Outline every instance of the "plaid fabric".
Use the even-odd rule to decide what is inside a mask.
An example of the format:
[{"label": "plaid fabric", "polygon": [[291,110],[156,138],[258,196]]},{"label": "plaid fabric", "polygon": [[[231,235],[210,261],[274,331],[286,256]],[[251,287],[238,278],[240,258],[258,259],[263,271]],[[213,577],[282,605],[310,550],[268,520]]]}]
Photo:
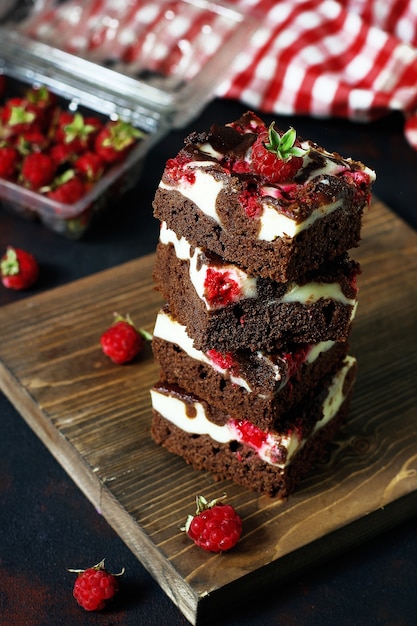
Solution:
[{"label": "plaid fabric", "polygon": [[340,116],[359,121],[371,120],[391,110],[401,110],[405,115],[405,134],[412,146],[417,149],[417,3],[413,0],[285,0],[274,2],[270,0],[232,0],[231,4],[241,9],[256,11],[261,23],[250,43],[234,61],[232,78],[218,88],[218,95],[239,99],[252,108],[280,114],[305,114],[315,116]]},{"label": "plaid fabric", "polygon": [[[409,142],[417,149],[417,0],[226,0],[228,4],[248,14],[253,13],[259,24],[254,35],[233,62],[231,78],[219,85],[217,95],[242,100],[248,107],[271,113],[308,115],[325,117],[337,116],[366,121],[396,109],[405,114],[405,133]],[[29,35],[93,60],[121,62],[136,74],[145,69],[187,81],[198,73],[208,57],[221,49],[223,41],[228,38],[230,23],[204,5],[167,0],[160,4],[147,0],[77,0],[36,0],[36,9],[21,26],[22,31]],[[208,47],[206,31],[211,33]]]}]

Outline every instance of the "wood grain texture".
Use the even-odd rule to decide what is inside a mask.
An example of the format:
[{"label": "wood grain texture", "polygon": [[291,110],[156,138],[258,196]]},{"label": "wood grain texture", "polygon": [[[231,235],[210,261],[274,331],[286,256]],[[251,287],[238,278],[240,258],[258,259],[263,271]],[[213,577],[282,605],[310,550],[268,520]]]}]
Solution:
[{"label": "wood grain texture", "polygon": [[[155,445],[150,438],[150,388],[158,376],[149,345],[136,363],[116,367],[102,354],[98,341],[101,331],[108,327],[113,311],[129,312],[136,323],[151,331],[161,300],[152,283],[153,254],[0,309],[0,387],[63,467],[150,572],[191,623],[211,622],[226,600],[230,607],[247,592],[257,593],[407,517],[416,510],[417,474],[416,388],[417,376],[417,234],[392,214],[381,202],[375,200],[365,222],[361,247],[352,255],[362,263],[359,304],[350,350],[358,358],[359,370],[349,424],[340,434],[328,457],[286,503],[252,493],[226,481],[215,482],[210,474],[193,470],[181,460]],[[199,493],[211,498],[225,493],[242,516],[244,527],[243,537],[234,551],[221,555],[210,555],[196,548],[180,530]]]}]

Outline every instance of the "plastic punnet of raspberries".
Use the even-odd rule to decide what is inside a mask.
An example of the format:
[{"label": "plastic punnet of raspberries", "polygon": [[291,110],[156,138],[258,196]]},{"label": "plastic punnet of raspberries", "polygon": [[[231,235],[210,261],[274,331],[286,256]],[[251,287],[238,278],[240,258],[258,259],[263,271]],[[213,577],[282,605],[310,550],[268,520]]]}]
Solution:
[{"label": "plastic punnet of raspberries", "polygon": [[100,342],[104,354],[110,358],[115,363],[120,365],[132,361],[142,350],[144,346],[145,340],[151,340],[152,336],[143,329],[138,329],[136,327],[128,314],[124,317],[114,312],[114,323],[101,335]]},{"label": "plastic punnet of raspberries", "polygon": [[229,550],[235,546],[240,538],[242,530],[242,521],[240,517],[232,506],[221,502],[225,497],[215,499],[209,502],[202,496],[196,496],[196,511],[195,515],[189,515],[183,528],[182,528],[194,542],[198,546],[207,551],[218,553]]},{"label": "plastic punnet of raspberries", "polygon": [[68,572],[77,573],[77,577],[73,589],[73,597],[77,600],[78,604],[88,611],[98,611],[105,608],[107,601],[113,598],[119,588],[117,578],[124,574],[125,568],[118,574],[112,574],[106,571],[103,559],[100,563],[84,570],[72,569],[68,569]]}]

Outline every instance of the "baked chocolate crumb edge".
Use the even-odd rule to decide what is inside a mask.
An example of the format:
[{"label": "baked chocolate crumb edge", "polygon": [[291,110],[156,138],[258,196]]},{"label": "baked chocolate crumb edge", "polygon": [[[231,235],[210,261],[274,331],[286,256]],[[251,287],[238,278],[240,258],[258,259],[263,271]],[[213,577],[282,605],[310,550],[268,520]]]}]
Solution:
[{"label": "baked chocolate crumb edge", "polygon": [[287,467],[283,469],[264,462],[249,446],[235,442],[226,444],[218,443],[207,435],[198,435],[186,433],[161,416],[157,411],[153,410],[151,433],[152,439],[171,453],[181,457],[196,470],[212,472],[215,480],[230,480],[243,487],[255,492],[279,499],[287,499],[296,489],[317,463],[326,456],[328,444],[332,442],[336,434],[347,420],[353,391],[352,387],[333,419],[314,434],[296,454]]}]

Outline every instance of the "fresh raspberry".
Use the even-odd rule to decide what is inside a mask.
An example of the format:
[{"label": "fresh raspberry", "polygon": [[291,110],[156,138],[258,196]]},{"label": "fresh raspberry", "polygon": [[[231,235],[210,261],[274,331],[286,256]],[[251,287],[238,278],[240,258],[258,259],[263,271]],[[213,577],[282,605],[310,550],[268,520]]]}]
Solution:
[{"label": "fresh raspberry", "polygon": [[72,170],[66,170],[63,175],[54,180],[50,189],[46,192],[48,197],[57,202],[65,204],[73,204],[85,195],[88,189],[84,181],[80,177],[76,175],[75,171],[71,169]]},{"label": "fresh raspberry", "polygon": [[53,180],[56,169],[56,165],[50,155],[40,152],[34,152],[27,155],[24,159],[22,164],[21,175],[23,183],[28,187],[36,190],[49,184]]},{"label": "fresh raspberry", "polygon": [[0,267],[2,283],[7,288],[18,290],[26,289],[34,284],[38,278],[39,274],[39,266],[34,256],[27,252],[21,249],[8,246],[6,252],[1,259]]},{"label": "fresh raspberry", "polygon": [[54,113],[54,118],[52,124],[52,138],[54,142],[59,143],[65,143],[66,137],[65,127],[69,125],[73,122],[74,118],[74,113],[66,110],[62,110],[59,108],[57,108]]},{"label": "fresh raspberry", "polygon": [[183,529],[196,545],[207,551],[216,553],[229,550],[235,546],[240,538],[242,530],[242,520],[231,505],[225,505],[218,499],[209,502],[202,496],[197,496],[196,501],[196,512],[195,516],[189,515]]},{"label": "fresh raspberry", "polygon": [[39,123],[40,113],[36,106],[31,104],[25,98],[17,97],[8,99],[1,110],[1,114],[0,116],[3,127],[2,131],[6,136],[17,135],[28,130]]},{"label": "fresh raspberry", "polygon": [[27,154],[34,151],[41,151],[47,148],[48,143],[48,139],[44,132],[36,125],[21,133],[16,139],[16,147],[18,148],[22,155]]},{"label": "fresh raspberry", "polygon": [[123,364],[132,361],[143,349],[145,339],[150,339],[151,337],[147,332],[142,329],[137,329],[129,316],[123,317],[115,312],[113,324],[101,335],[100,342],[103,351],[115,364]]},{"label": "fresh raspberry", "polygon": [[67,111],[59,113],[58,124],[55,133],[55,142],[62,142],[70,146],[73,152],[80,153],[90,148],[96,136],[102,128],[102,122],[97,117],[85,117],[79,112],[73,114]]},{"label": "fresh raspberry", "polygon": [[16,174],[19,161],[19,153],[14,147],[9,145],[4,146],[0,147],[0,177],[6,179],[12,179]]},{"label": "fresh raspberry", "polygon": [[307,152],[301,148],[296,138],[296,131],[292,128],[282,135],[274,129],[274,123],[272,123],[268,129],[260,133],[252,147],[252,166],[257,173],[272,182],[278,183],[287,182],[293,179],[295,175],[303,164],[303,155]]},{"label": "fresh raspberry", "polygon": [[106,163],[116,163],[125,157],[127,153],[136,143],[138,139],[143,138],[143,132],[122,120],[108,122],[98,134],[95,140],[94,146],[97,153]]},{"label": "fresh raspberry", "polygon": [[63,142],[58,142],[50,146],[49,153],[52,158],[57,165],[58,166],[65,164],[71,164],[72,162],[77,156],[72,149],[71,145],[67,144]]},{"label": "fresh raspberry", "polygon": [[239,297],[241,292],[240,287],[237,281],[233,279],[229,271],[218,271],[208,267],[204,283],[205,296],[210,306],[217,307],[224,307],[236,301]]},{"label": "fresh raspberry", "polygon": [[25,95],[28,102],[34,104],[38,109],[45,110],[50,110],[56,105],[58,100],[57,96],[53,93],[44,85],[34,86],[28,89]]},{"label": "fresh raspberry", "polygon": [[86,151],[77,158],[74,164],[74,168],[86,178],[89,182],[94,182],[100,179],[104,171],[104,165],[103,161],[100,156],[95,153],[91,151]]},{"label": "fresh raspberry", "polygon": [[119,588],[117,577],[123,575],[124,569],[118,574],[112,574],[106,571],[104,567],[104,558],[100,563],[90,568],[83,570],[79,570],[69,569],[70,572],[78,574],[73,589],[73,597],[77,600],[78,604],[88,611],[98,611],[105,608],[107,601],[113,598]]}]

